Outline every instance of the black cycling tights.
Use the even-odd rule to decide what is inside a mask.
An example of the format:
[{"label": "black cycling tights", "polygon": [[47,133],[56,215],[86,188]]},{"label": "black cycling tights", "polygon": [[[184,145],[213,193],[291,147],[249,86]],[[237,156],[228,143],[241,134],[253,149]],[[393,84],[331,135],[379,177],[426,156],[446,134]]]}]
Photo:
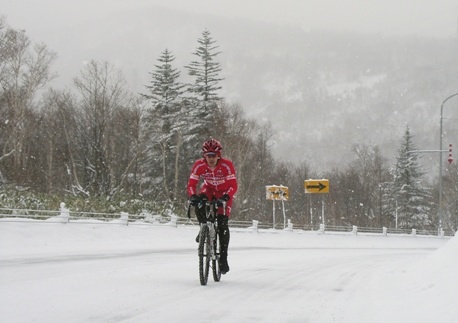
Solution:
[{"label": "black cycling tights", "polygon": [[221,246],[221,257],[227,259],[227,252],[229,244],[230,238],[230,233],[228,225],[228,217],[224,215],[219,214],[217,217],[218,223],[218,233],[220,238]]}]

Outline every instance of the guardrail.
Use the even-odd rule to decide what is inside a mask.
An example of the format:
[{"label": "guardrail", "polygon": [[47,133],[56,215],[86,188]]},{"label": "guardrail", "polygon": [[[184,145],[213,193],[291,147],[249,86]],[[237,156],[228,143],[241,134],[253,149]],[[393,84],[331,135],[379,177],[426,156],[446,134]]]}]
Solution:
[{"label": "guardrail", "polygon": [[71,222],[88,223],[126,224],[127,225],[135,223],[140,224],[161,224],[169,222],[174,218],[176,223],[183,223],[188,222],[181,218],[179,222],[177,217],[170,216],[168,217],[144,213],[137,215],[131,215],[124,212],[118,213],[107,213],[89,212],[71,211],[65,207],[65,203],[61,203],[60,211],[23,209],[12,209],[0,208],[0,218],[2,222],[11,222],[24,221],[18,219],[44,220],[44,223],[67,223]]},{"label": "guardrail", "polygon": [[[122,212],[120,213],[107,213],[87,212],[71,211],[65,207],[65,203],[61,203],[59,211],[51,210],[16,209],[0,208],[0,222],[10,222],[25,221],[22,219],[39,220],[45,220],[36,222],[41,223],[65,223],[74,222],[83,224],[87,223],[135,225],[198,225],[197,220],[173,215],[168,216],[151,214],[147,212],[143,212],[137,215],[133,215]],[[385,235],[406,234],[414,236],[418,235],[429,236],[453,236],[455,232],[447,232],[447,234],[443,231],[439,234],[424,230],[409,229],[362,227],[352,226],[340,226],[319,224],[313,226],[307,225],[297,228],[298,230],[313,231],[323,234],[327,232],[335,232],[356,234],[361,233],[369,233]],[[229,226],[233,228],[246,228],[255,231],[273,229],[273,223],[261,222],[256,220],[248,221],[229,220]],[[293,231],[294,226],[289,219],[288,224],[286,228],[276,228],[280,230]]]}]

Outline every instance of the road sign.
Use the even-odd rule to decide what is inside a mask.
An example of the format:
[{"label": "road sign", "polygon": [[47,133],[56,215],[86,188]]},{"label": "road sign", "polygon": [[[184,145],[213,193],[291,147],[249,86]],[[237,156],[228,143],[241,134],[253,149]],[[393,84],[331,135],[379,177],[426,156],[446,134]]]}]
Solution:
[{"label": "road sign", "polygon": [[270,185],[271,186],[266,186],[266,199],[268,200],[272,200],[273,223],[273,229],[275,229],[276,222],[275,217],[275,203],[276,199],[281,201],[282,210],[284,221],[284,228],[286,228],[286,218],[284,205],[284,201],[287,201],[289,198],[289,192],[288,187],[284,186]]},{"label": "road sign", "polygon": [[329,193],[329,180],[327,179],[311,179],[309,180],[305,180],[304,183],[305,193]]},{"label": "road sign", "polygon": [[289,198],[289,192],[288,187],[284,186],[280,186],[272,185],[270,186],[266,186],[266,199],[269,200],[280,200],[287,201]]}]

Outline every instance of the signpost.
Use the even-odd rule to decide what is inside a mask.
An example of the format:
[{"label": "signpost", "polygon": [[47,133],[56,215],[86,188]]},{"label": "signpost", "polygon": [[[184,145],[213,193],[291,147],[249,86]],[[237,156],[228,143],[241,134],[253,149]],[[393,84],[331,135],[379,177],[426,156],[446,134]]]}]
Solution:
[{"label": "signpost", "polygon": [[[311,216],[310,223],[313,228],[313,212],[311,200],[311,195],[314,194],[318,194],[329,193],[329,180],[327,179],[308,179],[310,180],[305,180],[304,183],[305,193],[310,194],[310,214]],[[324,215],[324,201],[323,197],[321,201],[322,207],[322,222],[323,226],[325,224]]]},{"label": "signpost", "polygon": [[275,202],[276,200],[280,200],[282,205],[283,216],[284,220],[284,228],[286,228],[286,218],[285,214],[284,201],[287,201],[289,198],[289,192],[288,187],[280,185],[281,186],[271,185],[270,186],[266,186],[266,199],[268,200],[272,200],[273,202],[273,227],[275,230]]}]

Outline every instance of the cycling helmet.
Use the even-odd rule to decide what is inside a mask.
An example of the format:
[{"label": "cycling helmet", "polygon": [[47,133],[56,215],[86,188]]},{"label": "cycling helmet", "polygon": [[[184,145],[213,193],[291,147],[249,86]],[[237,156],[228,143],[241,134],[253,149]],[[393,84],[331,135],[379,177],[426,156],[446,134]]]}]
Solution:
[{"label": "cycling helmet", "polygon": [[222,147],[219,141],[218,141],[214,139],[210,139],[203,144],[202,149],[202,154],[204,155],[207,153],[215,153],[219,156],[221,156]]}]

